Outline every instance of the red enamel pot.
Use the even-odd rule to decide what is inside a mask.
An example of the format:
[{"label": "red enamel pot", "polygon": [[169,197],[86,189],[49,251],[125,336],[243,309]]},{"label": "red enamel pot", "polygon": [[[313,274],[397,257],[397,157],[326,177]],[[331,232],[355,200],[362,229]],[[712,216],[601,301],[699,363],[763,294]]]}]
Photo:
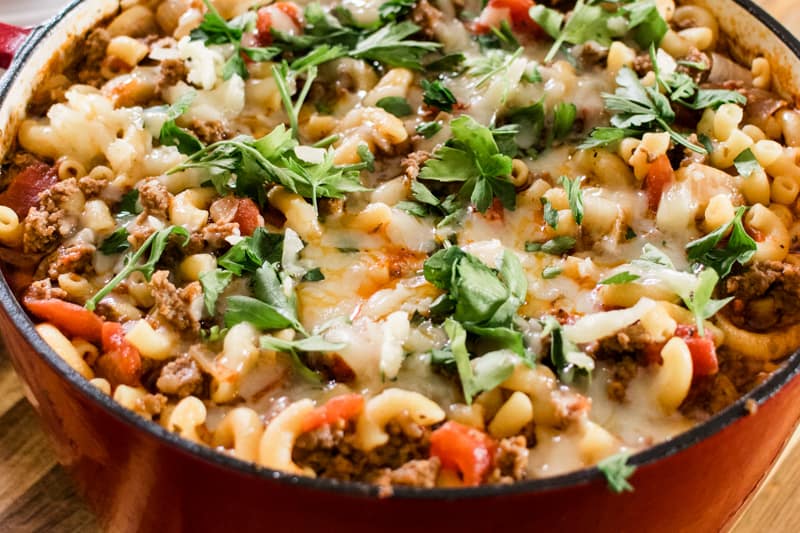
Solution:
[{"label": "red enamel pot", "polygon": [[[246,463],[183,440],[126,410],[83,380],[39,338],[30,320],[3,279],[0,283],[0,330],[21,379],[60,460],[76,480],[80,490],[106,530],[117,532],[287,531],[493,531],[702,532],[723,530],[770,470],[800,418],[800,353],[796,353],[760,386],[715,417],[676,438],[631,457],[638,468],[631,481],[636,491],[619,495],[610,492],[601,473],[593,468],[555,477],[510,485],[451,490],[397,489],[392,497],[380,498],[374,486],[297,477]],[[33,88],[70,40],[118,9],[117,0],[77,0],[44,26],[6,40],[0,37],[0,48],[23,42],[0,89],[0,154],[9,148]],[[734,53],[745,61],[759,54],[771,59],[777,87],[788,97],[800,93],[800,44],[786,29],[748,0],[698,0],[718,16],[721,30],[732,38]]]}]

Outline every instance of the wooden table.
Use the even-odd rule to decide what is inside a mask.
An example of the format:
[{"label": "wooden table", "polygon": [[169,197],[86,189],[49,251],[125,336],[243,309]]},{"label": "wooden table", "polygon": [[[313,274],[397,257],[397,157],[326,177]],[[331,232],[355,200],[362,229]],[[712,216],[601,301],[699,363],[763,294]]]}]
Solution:
[{"label": "wooden table", "polygon": [[[92,515],[77,496],[72,482],[56,462],[31,407],[23,397],[22,388],[5,354],[0,351],[0,531],[25,533],[34,531],[91,533],[99,530]],[[747,505],[733,529],[732,533],[754,533],[758,532],[785,533],[800,531],[800,463],[800,431],[798,431],[769,478]],[[800,11],[795,0],[761,0],[761,2],[779,21],[800,34]]]}]

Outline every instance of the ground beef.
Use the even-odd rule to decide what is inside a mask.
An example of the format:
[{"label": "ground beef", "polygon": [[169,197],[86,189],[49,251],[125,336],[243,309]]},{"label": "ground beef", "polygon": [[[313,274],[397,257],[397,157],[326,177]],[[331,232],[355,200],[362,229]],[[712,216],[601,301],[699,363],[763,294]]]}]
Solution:
[{"label": "ground beef", "polygon": [[421,168],[426,161],[431,158],[431,154],[429,152],[420,150],[408,154],[407,157],[402,160],[401,164],[403,171],[410,180],[415,180],[418,176]]},{"label": "ground beef", "polygon": [[184,248],[186,254],[205,253],[221,249],[227,245],[226,237],[236,235],[239,228],[239,224],[234,222],[220,223],[211,222],[198,231],[192,233],[188,242]]},{"label": "ground beef", "polygon": [[722,296],[734,296],[733,302],[725,308],[729,319],[739,327],[759,332],[786,327],[800,322],[800,267],[792,264],[775,261],[754,263],[740,274],[729,276],[722,285]]},{"label": "ground beef", "polygon": [[488,483],[498,483],[509,484],[526,478],[529,452],[526,439],[523,435],[500,439],[494,458],[494,468],[490,473],[488,479]]},{"label": "ground beef", "polygon": [[137,400],[134,410],[142,414],[151,418],[156,415],[160,414],[163,409],[167,404],[167,398],[161,394],[147,394]]},{"label": "ground beef", "polygon": [[172,197],[165,185],[156,179],[152,178],[144,181],[138,186],[139,196],[139,201],[143,209],[143,216],[151,215],[163,219],[167,219]]},{"label": "ground beef", "polygon": [[434,36],[434,27],[439,20],[441,20],[443,13],[432,5],[426,0],[420,0],[415,6],[411,14],[411,20],[420,27],[423,34],[430,38]]},{"label": "ground beef", "polygon": [[641,366],[634,357],[625,355],[619,360],[614,362],[611,368],[612,370],[611,378],[606,389],[608,397],[619,402],[625,401],[626,397],[626,391],[629,384],[636,376]]},{"label": "ground beef", "polygon": [[704,83],[706,81],[711,70],[711,57],[693,46],[688,53],[683,59],[682,61],[699,64],[704,64],[708,67],[705,69],[698,69],[684,64],[680,64],[676,67],[677,72],[686,74],[689,76],[698,84]]},{"label": "ground beef", "polygon": [[179,290],[168,280],[169,272],[164,269],[153,274],[150,285],[159,313],[179,330],[199,331],[199,321],[193,316],[190,307],[191,298],[189,289],[191,285]]},{"label": "ground beef", "polygon": [[78,80],[83,83],[98,87],[103,84],[105,80],[100,71],[102,63],[106,56],[106,52],[111,36],[107,29],[103,28],[98,28],[91,31],[88,35],[83,45],[78,49],[83,52],[84,57],[80,64],[78,75]]},{"label": "ground beef", "polygon": [[591,352],[594,357],[602,360],[606,359],[617,360],[627,355],[632,356],[638,359],[643,363],[647,362],[646,355],[647,349],[655,344],[655,342],[651,335],[647,333],[640,322],[636,322],[613,335],[599,340],[598,345],[592,348]]},{"label": "ground beef", "polygon": [[98,196],[108,185],[108,181],[94,178],[88,176],[84,176],[78,180],[78,185],[80,189],[86,197],[91,197]]},{"label": "ground beef", "polygon": [[156,384],[157,388],[163,393],[174,396],[183,397],[198,393],[203,384],[203,377],[196,362],[191,358],[187,356],[182,356],[168,363],[162,368]]},{"label": "ground beef", "polygon": [[632,65],[633,69],[640,77],[645,76],[649,72],[653,71],[653,65],[649,53],[643,53],[636,56],[634,60]]},{"label": "ground beef", "polygon": [[343,422],[332,425],[327,425],[302,435],[298,438],[293,451],[293,460],[299,465],[312,468],[318,476],[323,477],[348,480],[371,481],[386,475],[386,471],[399,469],[411,461],[428,459],[430,429],[415,424],[409,420],[395,420],[387,425],[386,430],[389,434],[389,442],[369,452],[364,452],[355,446],[353,422],[347,425]]},{"label": "ground beef", "polygon": [[768,361],[759,360],[742,356],[728,350],[723,345],[717,352],[719,363],[719,372],[715,375],[696,378],[693,382],[689,394],[682,404],[680,409],[687,416],[696,420],[703,420],[727,407],[764,381],[775,368],[774,364]]},{"label": "ground beef", "polygon": [[188,68],[183,60],[177,59],[164,59],[160,65],[160,76],[157,83],[157,89],[160,94],[166,89],[175,85],[179,82],[185,80],[188,73]]},{"label": "ground beef", "polygon": [[86,243],[79,243],[71,245],[62,246],[40,265],[40,270],[46,269],[47,275],[54,280],[61,274],[73,272],[78,274],[82,274],[88,271],[92,265],[92,260],[96,249],[93,245]]},{"label": "ground beef", "polygon": [[554,426],[561,428],[565,428],[577,421],[587,413],[591,406],[591,400],[587,397],[575,392],[568,390],[561,389],[551,392],[551,398],[554,408],[555,421]]},{"label": "ground beef", "polygon": [[226,127],[219,121],[205,121],[196,119],[191,122],[189,127],[204,144],[210,144],[224,140],[233,136],[233,132]]},{"label": "ground beef", "polygon": [[50,279],[42,279],[32,283],[25,292],[24,300],[44,300],[54,298],[62,299],[66,300],[68,296],[66,292],[59,287],[53,287],[52,283]]},{"label": "ground beef", "polygon": [[609,48],[601,45],[594,41],[590,41],[576,46],[571,49],[571,54],[576,57],[584,69],[590,69],[597,66],[602,67],[605,63],[609,52]]},{"label": "ground beef", "polygon": [[436,457],[428,459],[421,459],[409,461],[396,469],[383,469],[373,481],[378,486],[382,496],[388,496],[392,494],[392,486],[404,486],[426,488],[434,488],[442,462]]},{"label": "ground beef", "polygon": [[25,253],[42,253],[47,251],[55,246],[59,237],[58,231],[59,225],[64,216],[63,211],[58,211],[54,213],[38,208],[32,208],[25,219],[23,225],[23,249]]}]

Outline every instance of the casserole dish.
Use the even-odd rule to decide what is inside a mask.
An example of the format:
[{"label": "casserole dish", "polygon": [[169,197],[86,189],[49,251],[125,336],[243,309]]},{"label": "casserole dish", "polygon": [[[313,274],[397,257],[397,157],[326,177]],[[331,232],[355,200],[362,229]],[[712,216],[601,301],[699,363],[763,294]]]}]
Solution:
[{"label": "casserole dish", "polygon": [[[778,454],[798,415],[794,409],[796,355],[756,390],[713,419],[672,440],[633,457],[632,463],[640,467],[632,480],[637,490],[631,495],[615,496],[604,490],[597,471],[592,469],[544,480],[523,482],[510,487],[491,487],[453,491],[398,489],[392,498],[377,499],[374,487],[320,480],[314,481],[256,468],[191,446],[150,426],[113,406],[75,377],[37,338],[31,325],[4,286],[5,326],[19,325],[7,339],[17,367],[30,387],[33,403],[56,438],[60,459],[83,480],[83,489],[110,529],[198,529],[221,523],[252,530],[265,522],[279,530],[287,529],[302,516],[302,527],[330,527],[331,523],[351,530],[370,529],[379,524],[387,529],[411,527],[421,521],[430,528],[513,526],[565,529],[645,530],[716,529],[729,519]],[[80,34],[116,7],[113,3],[85,2],[75,5],[46,29],[34,31],[11,71],[16,80],[7,87],[2,117],[5,132],[14,131],[29,87],[36,85],[36,76],[70,36]],[[740,48],[737,53],[765,55],[776,66],[775,81],[785,90],[795,86],[797,63],[786,59],[793,50],[768,31],[769,26],[745,16],[747,10],[734,3],[711,7],[723,28]],[[30,346],[46,358],[30,357]],[[697,497],[680,497],[696,489]],[[315,513],[303,513],[310,503]]]}]

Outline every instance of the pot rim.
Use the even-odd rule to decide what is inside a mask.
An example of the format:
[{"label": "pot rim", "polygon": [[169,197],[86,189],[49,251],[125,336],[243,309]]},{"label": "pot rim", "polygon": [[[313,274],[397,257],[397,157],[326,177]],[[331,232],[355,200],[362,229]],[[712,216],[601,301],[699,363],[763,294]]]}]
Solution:
[{"label": "pot rim", "polygon": [[[380,497],[378,487],[370,484],[294,475],[260,466],[216,451],[212,448],[189,441],[125,408],[91,384],[73,369],[47,345],[34,328],[34,324],[12,292],[4,276],[0,276],[0,307],[16,325],[27,343],[55,370],[66,378],[67,383],[122,422],[184,453],[211,464],[243,474],[283,484],[342,495]],[[779,391],[800,372],[800,349],[786,359],[779,370],[772,373],[766,381],[716,415],[673,438],[631,455],[627,463],[637,467],[646,466],[676,454],[721,431],[741,418],[752,414],[746,404],[752,400],[760,405]],[[446,500],[493,497],[524,493],[535,493],[584,485],[603,478],[603,474],[594,466],[551,477],[525,480],[506,485],[485,485],[476,487],[427,489],[406,487],[393,487],[391,498],[419,500]],[[48,21],[34,28],[16,55],[13,62],[0,82],[0,107],[4,104],[17,75],[25,66],[31,55],[57,25],[79,7],[83,0],[73,0]],[[780,39],[800,61],[800,40],[763,9],[751,0],[730,0],[744,9]]]}]

